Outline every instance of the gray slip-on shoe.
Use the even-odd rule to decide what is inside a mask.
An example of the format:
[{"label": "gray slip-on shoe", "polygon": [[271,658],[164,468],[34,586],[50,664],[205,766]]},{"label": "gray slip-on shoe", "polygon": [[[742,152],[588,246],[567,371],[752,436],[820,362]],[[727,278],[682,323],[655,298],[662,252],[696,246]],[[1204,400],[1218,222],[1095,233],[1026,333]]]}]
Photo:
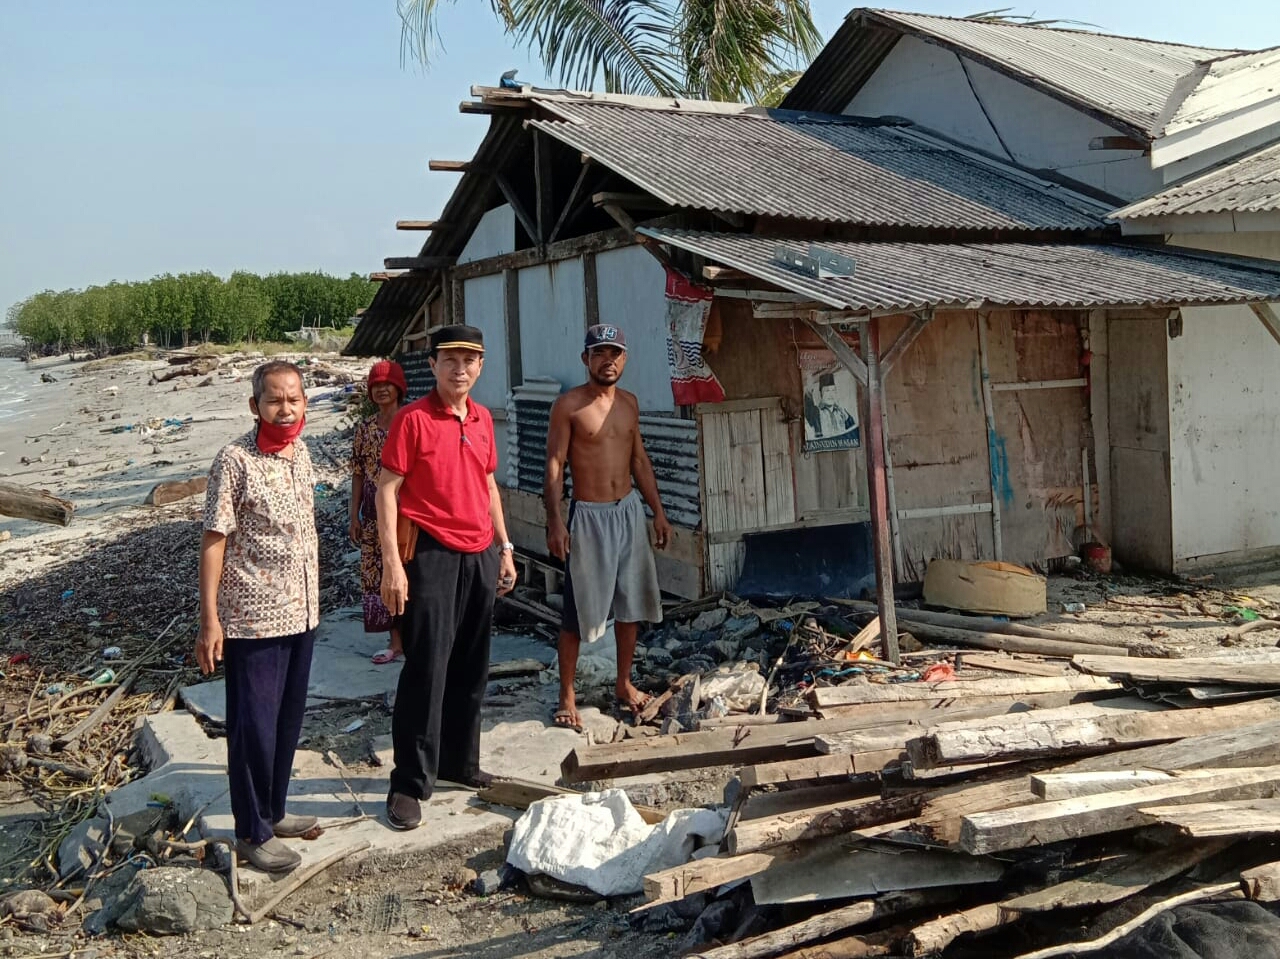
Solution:
[{"label": "gray slip-on shoe", "polygon": [[237,840],[236,847],[239,860],[267,873],[281,873],[291,871],[301,863],[301,857],[278,839],[273,837],[260,844],[254,844],[244,840]]},{"label": "gray slip-on shoe", "polygon": [[318,819],[314,816],[292,814],[286,812],[280,820],[272,825],[274,837],[285,839],[300,838],[318,825]]},{"label": "gray slip-on shoe", "polygon": [[421,824],[421,809],[419,800],[405,794],[396,792],[391,792],[388,797],[386,805],[387,819],[392,828],[402,831],[413,830]]}]

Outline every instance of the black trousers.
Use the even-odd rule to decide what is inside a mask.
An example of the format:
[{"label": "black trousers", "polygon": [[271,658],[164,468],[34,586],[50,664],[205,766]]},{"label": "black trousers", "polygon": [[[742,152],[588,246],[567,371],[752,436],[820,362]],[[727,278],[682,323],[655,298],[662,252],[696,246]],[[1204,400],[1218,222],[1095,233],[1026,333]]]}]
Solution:
[{"label": "black trousers", "polygon": [[394,767],[390,779],[390,790],[420,799],[429,798],[438,777],[454,781],[470,779],[479,771],[481,707],[487,683],[492,619],[499,560],[496,544],[477,554],[461,553],[444,546],[425,532],[419,531],[415,556],[406,566],[410,598],[400,622],[405,657],[398,684],[392,724]]},{"label": "black trousers", "polygon": [[291,636],[265,639],[224,638],[228,772],[235,837],[259,844],[272,837],[272,824],[283,818],[294,757],[304,715],[315,634],[313,630]]}]

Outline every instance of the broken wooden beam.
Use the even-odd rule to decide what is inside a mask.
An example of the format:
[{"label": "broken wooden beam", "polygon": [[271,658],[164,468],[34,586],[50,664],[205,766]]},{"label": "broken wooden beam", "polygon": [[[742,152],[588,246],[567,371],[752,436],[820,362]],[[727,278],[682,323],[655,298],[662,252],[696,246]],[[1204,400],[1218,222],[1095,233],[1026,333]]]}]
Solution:
[{"label": "broken wooden beam", "polygon": [[915,927],[902,944],[905,954],[911,957],[933,956],[942,952],[960,936],[990,931],[1004,924],[1009,918],[1001,912],[998,903],[988,903],[938,918]]},{"label": "broken wooden beam", "polygon": [[461,160],[444,160],[430,159],[428,165],[430,172],[452,172],[465,173],[471,168],[471,161]]},{"label": "broken wooden beam", "polygon": [[0,481],[0,515],[63,526],[69,526],[74,512],[74,507],[71,502],[57,497],[45,491]]},{"label": "broken wooden beam", "polygon": [[1055,772],[1066,773],[1136,769],[1149,769],[1167,772],[1213,767],[1238,768],[1280,765],[1280,725],[1271,720],[1187,737],[1174,742],[1109,753],[1084,759],[1056,768]]},{"label": "broken wooden beam", "polygon": [[603,745],[576,747],[561,763],[562,774],[566,782],[579,782],[665,771],[735,764],[746,765],[815,756],[814,736],[827,732],[838,732],[860,724],[862,720],[833,719],[685,733]]},{"label": "broken wooden beam", "polygon": [[[812,943],[885,918],[941,904],[957,897],[956,889],[936,889],[893,892],[872,900],[860,901],[841,908],[818,914],[806,920],[752,938],[691,954],[687,959],[761,959],[779,954],[786,950]],[[842,951],[833,955],[851,955]]]},{"label": "broken wooden beam", "polygon": [[1225,706],[1213,706],[1185,709],[1170,709],[1135,697],[952,723],[939,723],[923,736],[907,742],[907,752],[913,765],[919,768],[1064,755],[1170,741],[1189,736],[1280,719],[1280,699],[1266,699]]},{"label": "broken wooden beam", "polygon": [[1073,665],[1088,673],[1126,679],[1135,683],[1157,682],[1161,683],[1218,684],[1256,686],[1280,685],[1280,661],[1272,662],[1235,661],[1217,658],[1151,659],[1130,657],[1122,658],[1100,655],[1078,655],[1073,658]]},{"label": "broken wooden beam", "polygon": [[886,798],[872,797],[758,819],[740,821],[726,837],[725,849],[733,855],[762,850],[789,843],[839,835],[912,818],[920,812],[925,798],[923,791],[904,793]]},{"label": "broken wooden beam", "polygon": [[647,902],[644,908],[665,902],[675,901],[702,891],[710,890],[731,882],[735,882],[762,872],[779,859],[799,855],[794,850],[780,850],[730,857],[718,857],[696,860],[643,877],[643,890]]},{"label": "broken wooden beam", "polygon": [[941,626],[919,621],[904,622],[904,628],[917,637],[946,644],[1012,652],[1019,652],[1064,658],[1085,654],[1101,654],[1114,657],[1125,657],[1129,651],[1124,647],[1082,642],[1027,637]]},{"label": "broken wooden beam", "polygon": [[1009,916],[1111,904],[1133,896],[1151,886],[1186,872],[1229,846],[1231,842],[1217,839],[1200,842],[1180,843],[1152,852],[1144,852],[1127,855],[1103,864],[1085,875],[1001,902],[998,907]]},{"label": "broken wooden beam", "polygon": [[1198,838],[1280,833],[1280,799],[1264,798],[1178,805],[1145,806],[1140,812],[1156,821],[1176,827],[1183,834]]},{"label": "broken wooden beam", "polygon": [[406,231],[428,231],[439,229],[442,225],[440,221],[436,220],[397,220],[395,226],[397,230]]},{"label": "broken wooden beam", "polygon": [[1280,767],[1234,770],[1207,778],[1179,781],[1100,795],[1021,806],[966,816],[962,823],[960,845],[967,853],[980,854],[1047,844],[1151,824],[1154,820],[1140,810],[1150,807],[1271,797],[1280,787]]},{"label": "broken wooden beam", "polygon": [[549,667],[539,660],[530,658],[525,659],[506,661],[489,664],[488,675],[489,680],[497,679],[537,675]]},{"label": "broken wooden beam", "polygon": [[[1076,642],[1088,645],[1115,645],[1110,641],[1063,631],[1054,630],[978,615],[964,615],[957,613],[946,613],[894,605],[898,619],[903,622],[927,624],[973,631],[1031,638],[1039,638],[1059,642]],[[872,612],[876,610],[875,604],[870,601],[833,599],[836,604],[856,609],[861,612]]]},{"label": "broken wooden beam", "polygon": [[388,270],[428,270],[445,269],[455,264],[455,258],[450,256],[399,256],[384,258],[384,267]]},{"label": "broken wooden beam", "polygon": [[1250,899],[1260,902],[1274,902],[1280,899],[1280,862],[1273,862],[1242,871],[1240,877],[1243,890]]},{"label": "broken wooden beam", "polygon": [[[483,802],[515,809],[526,809],[535,802],[558,796],[579,796],[583,794],[566,788],[539,782],[511,777],[495,777],[490,784],[477,792],[477,799]],[[666,817],[665,813],[653,807],[632,804],[645,823],[654,824],[662,822]]]},{"label": "broken wooden beam", "polygon": [[1068,691],[1117,694],[1123,687],[1108,678],[1067,673],[1051,677],[1005,677],[932,683],[917,683],[848,685],[816,688],[807,697],[812,705],[817,708],[847,705],[963,700],[969,697],[999,697]]}]

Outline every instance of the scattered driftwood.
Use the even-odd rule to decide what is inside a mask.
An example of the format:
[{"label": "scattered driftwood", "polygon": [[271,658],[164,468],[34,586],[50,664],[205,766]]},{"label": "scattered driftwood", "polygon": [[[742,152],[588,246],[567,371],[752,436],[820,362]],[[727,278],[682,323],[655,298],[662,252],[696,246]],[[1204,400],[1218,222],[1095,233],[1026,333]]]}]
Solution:
[{"label": "scattered driftwood", "polygon": [[536,676],[548,667],[538,659],[522,659],[489,664],[488,679],[495,679],[530,676]]},{"label": "scattered driftwood", "polygon": [[199,476],[188,480],[159,483],[152,488],[144,501],[146,505],[161,507],[204,493],[207,488],[208,476]]},{"label": "scattered driftwood", "polygon": [[63,526],[69,526],[74,512],[74,507],[71,502],[54,496],[46,491],[33,489],[16,484],[0,481],[0,514],[12,517]]},{"label": "scattered driftwood", "polygon": [[819,708],[854,704],[945,701],[980,696],[1011,696],[1068,691],[1073,692],[1092,692],[1112,696],[1122,691],[1118,683],[1103,677],[1061,674],[1053,677],[1011,677],[923,684],[873,685],[851,685],[817,688],[809,696],[811,703]]}]

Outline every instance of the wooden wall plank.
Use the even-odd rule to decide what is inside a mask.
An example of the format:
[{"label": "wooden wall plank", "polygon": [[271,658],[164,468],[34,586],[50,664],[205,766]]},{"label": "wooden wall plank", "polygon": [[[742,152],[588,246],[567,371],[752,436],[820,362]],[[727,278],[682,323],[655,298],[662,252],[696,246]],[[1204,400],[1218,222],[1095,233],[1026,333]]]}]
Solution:
[{"label": "wooden wall plank", "polygon": [[760,412],[761,442],[763,458],[765,508],[765,525],[775,525],[793,523],[797,520],[795,479],[792,456],[790,431],[779,406],[763,408]]}]

